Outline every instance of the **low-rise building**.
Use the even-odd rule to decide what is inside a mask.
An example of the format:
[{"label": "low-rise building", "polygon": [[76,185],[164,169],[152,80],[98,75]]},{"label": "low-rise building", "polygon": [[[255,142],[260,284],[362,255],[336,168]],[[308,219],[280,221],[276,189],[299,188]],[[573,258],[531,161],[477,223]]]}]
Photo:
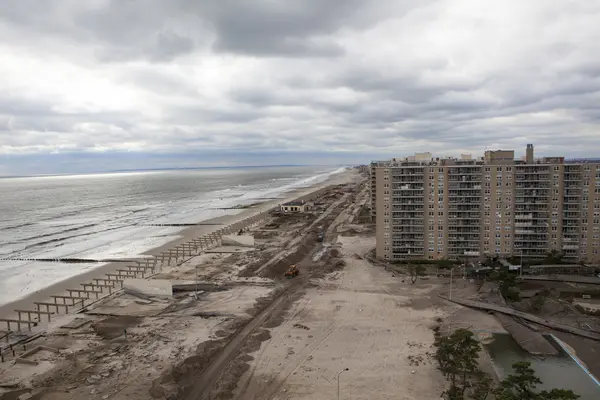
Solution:
[{"label": "low-rise building", "polygon": [[281,205],[280,208],[282,212],[305,212],[310,210],[312,205],[308,202],[304,201],[290,201],[292,202],[288,202]]}]

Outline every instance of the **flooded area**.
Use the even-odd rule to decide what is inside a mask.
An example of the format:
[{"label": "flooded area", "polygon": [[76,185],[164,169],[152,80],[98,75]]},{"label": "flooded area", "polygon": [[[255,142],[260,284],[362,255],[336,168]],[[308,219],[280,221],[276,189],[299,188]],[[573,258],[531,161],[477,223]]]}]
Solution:
[{"label": "flooded area", "polygon": [[537,389],[542,390],[550,390],[554,388],[570,389],[580,396],[580,400],[597,400],[600,396],[600,386],[563,350],[559,344],[550,337],[548,338],[560,352],[558,356],[539,357],[531,355],[523,351],[513,339],[508,334],[492,334],[493,339],[483,346],[491,358],[493,366],[499,378],[502,379],[512,372],[512,364],[519,361],[528,361],[542,382]]}]

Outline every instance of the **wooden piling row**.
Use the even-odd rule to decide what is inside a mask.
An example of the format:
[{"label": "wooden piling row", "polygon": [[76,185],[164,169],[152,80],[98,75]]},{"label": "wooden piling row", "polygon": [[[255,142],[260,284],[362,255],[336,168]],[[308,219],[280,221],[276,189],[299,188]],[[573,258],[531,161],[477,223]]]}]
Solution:
[{"label": "wooden piling row", "polygon": [[165,267],[181,264],[190,258],[198,255],[207,250],[220,246],[224,235],[235,234],[242,229],[250,228],[262,223],[268,218],[269,210],[221,228],[215,231],[190,240],[151,257],[133,260],[132,264],[119,269],[100,278],[95,278],[90,282],[80,284],[82,289],[66,289],[67,295],[59,295],[51,296],[52,301],[34,302],[36,310],[15,310],[17,318],[0,319],[0,324],[4,323],[7,329],[6,331],[0,331],[0,337],[8,342],[10,333],[14,331],[30,330],[44,320],[51,322],[52,316],[63,312],[67,314],[71,311],[84,308],[87,302],[91,303],[114,293],[123,287],[123,281],[128,278],[147,278],[160,272]]}]

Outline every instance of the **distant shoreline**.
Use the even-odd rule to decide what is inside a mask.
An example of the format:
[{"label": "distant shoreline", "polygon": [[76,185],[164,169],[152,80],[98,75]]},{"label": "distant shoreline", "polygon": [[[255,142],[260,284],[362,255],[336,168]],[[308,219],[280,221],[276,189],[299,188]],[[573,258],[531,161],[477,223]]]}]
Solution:
[{"label": "distant shoreline", "polygon": [[168,171],[183,171],[206,170],[231,170],[242,169],[277,168],[310,167],[327,167],[336,168],[349,167],[352,165],[338,164],[323,165],[319,164],[283,164],[279,165],[250,165],[226,166],[185,167],[156,168],[112,170],[87,172],[80,172],[53,174],[0,175],[0,179],[31,178],[56,177],[88,176],[93,175],[115,174],[157,172]]}]

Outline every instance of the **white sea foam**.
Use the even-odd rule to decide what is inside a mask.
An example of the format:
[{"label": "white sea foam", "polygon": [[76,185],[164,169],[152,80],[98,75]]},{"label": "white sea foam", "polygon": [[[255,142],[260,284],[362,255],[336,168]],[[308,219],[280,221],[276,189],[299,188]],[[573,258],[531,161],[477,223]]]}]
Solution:
[{"label": "white sea foam", "polygon": [[[105,209],[102,200],[81,205],[76,202],[48,202],[49,207],[34,211],[38,218],[35,222],[24,224],[18,217],[4,221],[5,232],[0,231],[0,257],[19,258],[80,258],[96,260],[139,257],[142,253],[176,239],[182,228],[178,227],[148,226],[154,224],[197,223],[220,215],[238,213],[242,210],[221,210],[230,207],[255,203],[259,199],[282,197],[286,192],[322,182],[332,175],[343,172],[346,167],[315,174],[311,176],[270,178],[247,185],[241,184],[206,192],[199,191],[197,195],[179,197],[175,193],[169,200],[141,199],[137,196],[120,198],[119,192],[113,196],[118,197],[118,207]],[[100,264],[80,264],[46,263],[22,261],[2,261],[0,265],[0,305],[18,299],[31,293],[99,266]],[[144,178],[148,173],[132,173],[123,175],[135,179]],[[118,174],[110,174],[108,182],[118,181]],[[102,176],[91,175],[92,183],[101,180]],[[69,176],[66,182],[76,182],[76,176]],[[38,182],[45,182],[47,178],[31,178]],[[22,180],[28,186],[32,181]],[[51,181],[57,181],[58,177],[52,177]]]}]

